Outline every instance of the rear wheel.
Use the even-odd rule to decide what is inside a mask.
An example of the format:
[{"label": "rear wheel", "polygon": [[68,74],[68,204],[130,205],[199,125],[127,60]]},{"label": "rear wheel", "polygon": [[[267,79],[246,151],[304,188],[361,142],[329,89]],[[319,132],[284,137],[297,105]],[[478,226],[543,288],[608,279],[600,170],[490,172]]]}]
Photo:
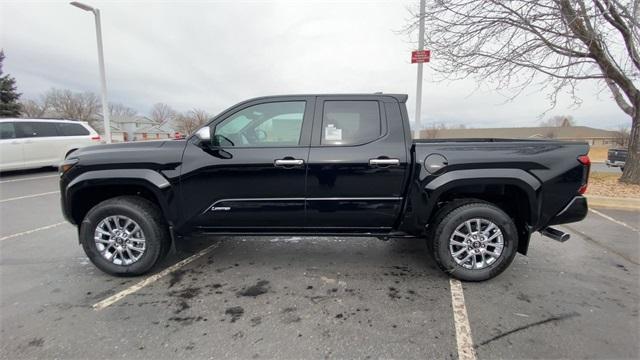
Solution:
[{"label": "rear wheel", "polygon": [[80,227],[80,239],[85,252],[93,264],[104,272],[114,275],[139,275],[149,271],[166,252],[169,244],[169,237],[166,225],[161,213],[157,206],[144,198],[133,196],[122,196],[103,201],[91,209],[87,214]]},{"label": "rear wheel", "polygon": [[504,211],[492,204],[478,200],[465,200],[456,202],[444,207],[436,216],[433,229],[430,233],[430,250],[439,267],[454,277],[466,281],[482,281],[495,277],[507,268],[513,260],[517,251],[517,232],[514,222]]}]

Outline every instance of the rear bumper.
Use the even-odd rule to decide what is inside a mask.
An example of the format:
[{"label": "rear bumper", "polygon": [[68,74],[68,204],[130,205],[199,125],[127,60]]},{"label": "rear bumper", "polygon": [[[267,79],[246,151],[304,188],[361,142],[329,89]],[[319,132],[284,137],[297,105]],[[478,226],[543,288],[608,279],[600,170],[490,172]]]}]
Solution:
[{"label": "rear bumper", "polygon": [[583,196],[575,196],[563,210],[562,210],[551,219],[548,225],[553,225],[569,223],[576,222],[583,220],[586,216],[588,212],[588,208],[587,199]]},{"label": "rear bumper", "polygon": [[624,167],[626,162],[624,161],[617,161],[606,160],[605,163],[607,166],[612,167]]}]

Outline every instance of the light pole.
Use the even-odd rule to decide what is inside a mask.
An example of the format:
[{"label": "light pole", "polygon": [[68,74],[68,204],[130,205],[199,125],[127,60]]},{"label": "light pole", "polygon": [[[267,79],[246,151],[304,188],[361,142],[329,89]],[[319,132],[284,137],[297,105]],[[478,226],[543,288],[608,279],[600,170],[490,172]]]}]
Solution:
[{"label": "light pole", "polygon": [[[422,89],[423,77],[423,63],[419,61],[417,71],[417,79],[416,102],[415,129],[415,137],[416,139],[420,138],[421,122]],[[420,52],[424,50],[425,19],[425,0],[420,0],[419,28],[418,51]]]},{"label": "light pole", "polygon": [[101,81],[101,93],[104,125],[106,141],[107,143],[111,143],[110,121],[107,97],[107,92],[105,70],[103,50],[101,27],[100,10],[79,2],[73,1],[70,4],[83,10],[93,12],[95,20],[97,42],[99,66]]}]

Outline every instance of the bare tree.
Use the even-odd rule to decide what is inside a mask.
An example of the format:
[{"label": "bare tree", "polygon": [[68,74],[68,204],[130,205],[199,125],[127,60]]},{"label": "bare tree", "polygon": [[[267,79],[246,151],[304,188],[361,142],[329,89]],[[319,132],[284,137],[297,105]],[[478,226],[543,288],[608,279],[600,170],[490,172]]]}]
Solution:
[{"label": "bare tree", "polygon": [[127,119],[135,117],[139,113],[134,109],[126,106],[120,103],[110,103],[109,105],[110,119]]},{"label": "bare tree", "polygon": [[170,122],[174,121],[177,117],[178,113],[168,105],[163,103],[157,103],[153,105],[153,106],[150,112],[150,119],[160,125]]},{"label": "bare tree", "polygon": [[483,83],[489,83],[500,91],[507,91],[507,96],[513,98],[531,85],[539,86],[548,93],[551,104],[555,105],[558,94],[568,90],[577,105],[581,102],[575,91],[577,83],[588,80],[599,81],[604,90],[608,88],[615,102],[631,119],[631,129],[628,160],[621,181],[640,184],[640,91],[636,80],[640,77],[640,0],[429,0],[424,14],[414,14],[414,21],[405,29],[410,33],[416,28],[419,17],[424,15],[427,28],[425,43],[434,53],[433,67],[446,79],[474,78]]},{"label": "bare tree", "polygon": [[206,111],[199,109],[194,109],[189,111],[185,114],[179,114],[176,118],[176,126],[179,131],[186,135],[190,135],[196,130],[203,125],[209,120],[210,116]]},{"label": "bare tree", "polygon": [[556,115],[546,120],[541,122],[540,125],[542,127],[571,127],[575,126],[575,121],[571,115]]},{"label": "bare tree", "polygon": [[57,89],[53,88],[43,95],[43,103],[48,104],[47,109],[47,113],[54,117],[76,120],[87,121],[90,125],[98,130],[102,129],[102,125],[100,120],[101,114],[99,113],[100,105],[99,99],[94,93],[88,92],[73,92],[67,89]]},{"label": "bare tree", "polygon": [[433,139],[438,137],[441,131],[447,129],[447,128],[446,124],[442,123],[435,123],[425,129],[425,138],[429,139]]},{"label": "bare tree", "polygon": [[50,105],[48,102],[46,97],[42,96],[37,100],[28,99],[21,102],[22,108],[21,112],[23,117],[28,118],[41,118],[50,116]]},{"label": "bare tree", "polygon": [[619,146],[623,147],[628,145],[630,137],[630,127],[626,126],[619,126],[618,130],[616,132],[615,142],[617,146]]}]

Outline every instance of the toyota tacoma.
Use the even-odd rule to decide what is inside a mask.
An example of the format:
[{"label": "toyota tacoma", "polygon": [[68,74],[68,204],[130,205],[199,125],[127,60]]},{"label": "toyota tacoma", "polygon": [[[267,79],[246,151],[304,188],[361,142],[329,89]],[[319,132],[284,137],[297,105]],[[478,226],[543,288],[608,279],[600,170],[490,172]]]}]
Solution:
[{"label": "toyota tacoma", "polygon": [[407,95],[380,94],[264,96],[243,102],[220,113],[186,139],[89,146],[70,153],[60,167],[61,204],[66,219],[78,227],[79,241],[90,260],[100,269],[114,275],[138,275],[149,271],[182,237],[189,234],[351,236],[425,239],[429,251],[440,269],[461,280],[480,281],[494,277],[506,269],[518,252],[526,255],[532,233],[537,231],[555,240],[566,241],[569,235],[550,226],[583,220],[587,212],[586,190],[590,164],[587,143],[549,140],[477,139],[412,139],[406,107]]}]

